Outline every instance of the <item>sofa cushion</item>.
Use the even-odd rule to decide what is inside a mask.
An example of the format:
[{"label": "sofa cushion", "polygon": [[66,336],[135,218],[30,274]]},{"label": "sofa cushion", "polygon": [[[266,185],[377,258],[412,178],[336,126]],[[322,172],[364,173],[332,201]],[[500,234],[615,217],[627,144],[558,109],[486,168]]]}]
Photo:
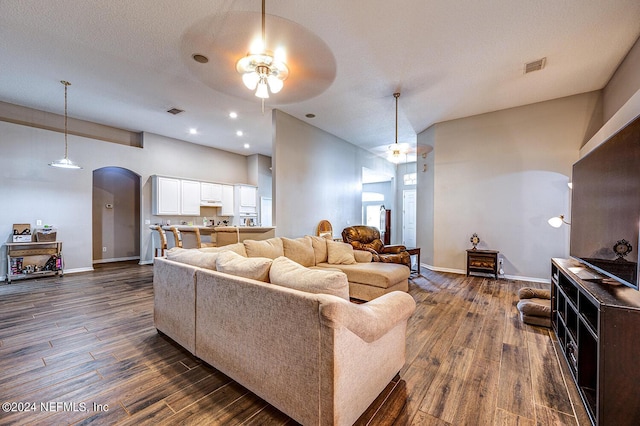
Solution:
[{"label": "sofa cushion", "polygon": [[373,258],[373,254],[371,252],[363,250],[354,250],[354,257],[357,263],[365,263],[372,262]]},{"label": "sofa cushion", "polygon": [[315,256],[315,264],[327,262],[328,257],[327,250],[327,238],[320,237],[316,236],[310,236]]},{"label": "sofa cushion", "polygon": [[291,239],[283,237],[281,239],[283,244],[284,256],[298,263],[303,266],[308,267],[315,265],[315,255],[311,238],[307,236],[295,239]]},{"label": "sofa cushion", "polygon": [[269,274],[271,284],[279,285],[285,287],[316,294],[331,294],[349,301],[349,287],[346,275],[342,271],[331,270],[309,269],[286,257],[279,257],[273,260]]},{"label": "sofa cushion", "polygon": [[282,239],[277,237],[264,240],[245,240],[244,243],[247,257],[261,257],[273,259],[284,255],[284,251]]},{"label": "sofa cushion", "polygon": [[198,250],[179,248],[178,246],[166,251],[166,259],[198,267],[214,270],[216,270],[216,260],[220,252],[210,252],[204,253]]},{"label": "sofa cushion", "polygon": [[372,262],[370,263],[362,263],[343,265],[325,263],[317,265],[318,267],[337,268],[344,272],[347,276],[349,282],[360,283],[385,289],[391,287],[400,282],[405,281],[410,277],[410,269],[404,265],[388,263]]},{"label": "sofa cushion", "polygon": [[216,262],[216,267],[218,271],[232,275],[253,279],[265,282],[269,282],[269,270],[271,266],[272,260],[268,258],[260,257],[254,257],[246,258],[232,251],[225,251],[218,254]]},{"label": "sofa cushion", "polygon": [[204,247],[196,250],[207,253],[215,253],[223,251],[232,251],[244,257],[247,257],[247,255],[244,244],[241,242],[217,247]]},{"label": "sofa cushion", "polygon": [[356,262],[353,248],[350,244],[328,240],[327,241],[328,263],[331,264],[355,264]]}]

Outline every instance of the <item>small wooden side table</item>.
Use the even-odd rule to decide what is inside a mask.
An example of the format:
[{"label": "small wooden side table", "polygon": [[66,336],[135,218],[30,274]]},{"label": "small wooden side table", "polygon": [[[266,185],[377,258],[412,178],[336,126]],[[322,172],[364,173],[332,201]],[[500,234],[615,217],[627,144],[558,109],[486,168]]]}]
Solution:
[{"label": "small wooden side table", "polygon": [[498,257],[499,251],[489,250],[467,249],[467,266],[466,275],[469,276],[471,272],[482,273],[486,273],[493,274],[497,280],[498,278]]},{"label": "small wooden side table", "polygon": [[411,270],[411,273],[418,275],[416,276],[421,276],[420,269],[420,248],[418,247],[416,248],[406,248],[406,249],[410,256],[415,255],[417,256],[417,269],[415,270]]}]

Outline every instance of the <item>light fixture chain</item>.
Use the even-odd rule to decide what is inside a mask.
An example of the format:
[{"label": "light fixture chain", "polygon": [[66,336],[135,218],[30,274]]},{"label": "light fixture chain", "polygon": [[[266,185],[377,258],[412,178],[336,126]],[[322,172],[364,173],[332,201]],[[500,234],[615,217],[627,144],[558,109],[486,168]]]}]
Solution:
[{"label": "light fixture chain", "polygon": [[265,20],[266,22],[265,7],[265,1],[267,0],[262,0],[262,35],[263,49],[266,49],[266,32],[265,27],[266,29]]},{"label": "light fixture chain", "polygon": [[68,129],[68,125],[67,102],[67,93],[68,87],[70,83],[66,81],[62,81],[62,84],[65,86],[64,91],[64,130],[65,150],[65,154],[64,158],[68,160],[68,143],[67,139]]}]

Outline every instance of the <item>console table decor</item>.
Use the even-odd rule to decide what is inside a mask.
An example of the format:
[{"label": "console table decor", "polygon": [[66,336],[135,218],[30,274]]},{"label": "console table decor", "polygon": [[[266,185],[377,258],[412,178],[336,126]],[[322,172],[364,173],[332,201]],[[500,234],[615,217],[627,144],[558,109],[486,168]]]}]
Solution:
[{"label": "console table decor", "polygon": [[480,250],[473,248],[475,249],[467,249],[467,266],[466,275],[468,276],[472,273],[484,273],[493,274],[497,280],[498,278],[498,257],[499,251],[491,250]]},{"label": "console table decor", "polygon": [[552,312],[551,321],[560,347],[593,425],[625,425],[640,424],[640,410],[635,402],[640,388],[640,370],[637,366],[640,350],[640,292],[618,283],[597,279],[597,274],[574,260],[553,258],[551,264],[551,302]]}]

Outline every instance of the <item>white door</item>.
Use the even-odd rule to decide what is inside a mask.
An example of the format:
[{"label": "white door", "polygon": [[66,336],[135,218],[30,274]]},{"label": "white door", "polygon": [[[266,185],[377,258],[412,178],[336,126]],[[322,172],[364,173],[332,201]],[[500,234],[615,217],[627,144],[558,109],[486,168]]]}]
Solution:
[{"label": "white door", "polygon": [[403,190],[403,244],[407,247],[416,247],[416,192],[415,188],[410,190]]}]

